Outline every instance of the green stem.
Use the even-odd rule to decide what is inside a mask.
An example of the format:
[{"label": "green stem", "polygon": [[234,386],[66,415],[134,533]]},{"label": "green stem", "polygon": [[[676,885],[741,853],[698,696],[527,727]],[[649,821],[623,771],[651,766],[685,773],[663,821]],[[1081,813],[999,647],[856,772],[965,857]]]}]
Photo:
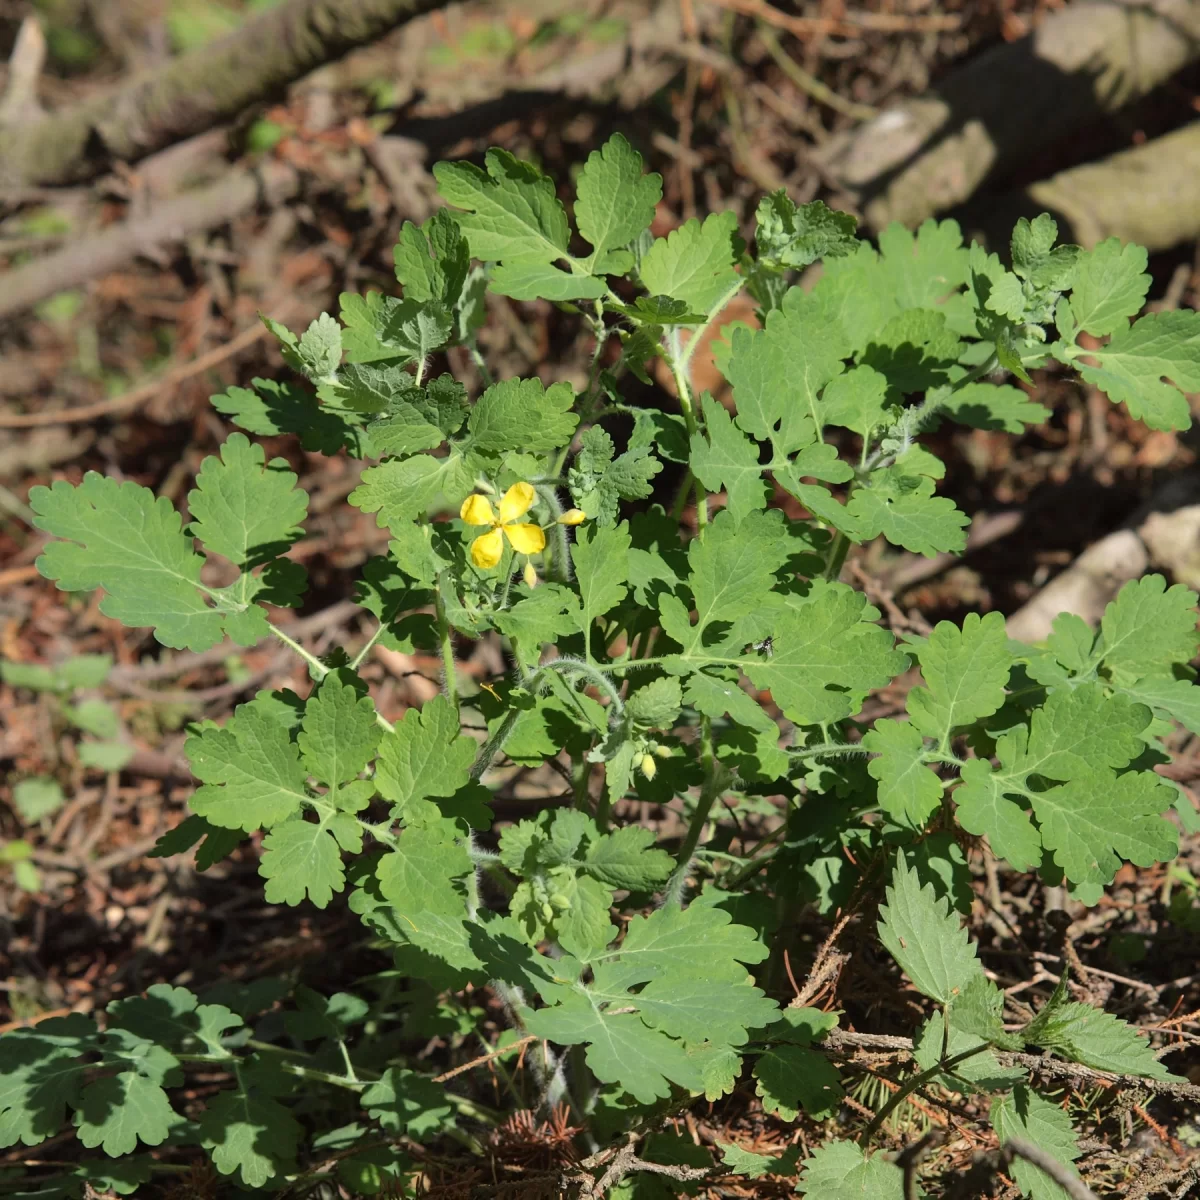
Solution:
[{"label": "green stem", "polygon": [[741,291],[745,284],[745,279],[739,276],[736,282],[730,285],[726,292],[709,311],[707,318],[703,324],[694,330],[687,346],[682,349],[681,360],[682,366],[686,371],[689,366],[690,362],[704,335],[728,305]]},{"label": "green stem", "polygon": [[824,743],[818,745],[789,749],[785,752],[792,758],[801,759],[832,757],[847,755],[866,755],[871,752],[860,744],[832,743]]},{"label": "green stem", "polygon": [[716,761],[709,717],[702,716],[701,759],[705,769],[705,779],[683,843],[677,857],[677,866],[665,887],[664,906],[681,904],[694,855],[713,806],[726,784],[728,776]]},{"label": "green stem", "polygon": [[366,643],[350,663],[350,669],[356,672],[385,631],[392,618],[390,617],[386,620],[380,622],[377,628]]},{"label": "green stem", "polygon": [[467,346],[473,362],[480,375],[483,384],[485,388],[492,386],[492,377],[476,341],[472,339]]},{"label": "green stem", "polygon": [[[314,678],[315,682],[321,682],[329,672],[329,668],[310,652],[275,625],[268,626],[273,635],[294,651],[309,665],[310,671]],[[376,711],[375,716],[376,722],[388,733],[394,732],[394,725]]]},{"label": "green stem", "polygon": [[447,617],[445,604],[442,594],[439,579],[439,586],[435,591],[435,608],[445,683],[446,695],[457,710],[459,704],[451,629]]},{"label": "green stem", "polygon": [[859,1140],[861,1146],[866,1147],[872,1138],[880,1129],[888,1116],[914,1092],[932,1082],[958,1064],[990,1049],[986,1042],[978,1046],[961,1052],[948,1058],[942,1057],[933,1067],[906,1080],[871,1121]]},{"label": "green stem", "polygon": [[[676,354],[672,353],[668,357],[676,385],[681,409],[690,438],[695,437],[698,432],[698,422],[684,368]],[[693,472],[689,472],[693,481],[697,515],[698,534],[702,538],[708,525],[708,515],[707,492]]]}]

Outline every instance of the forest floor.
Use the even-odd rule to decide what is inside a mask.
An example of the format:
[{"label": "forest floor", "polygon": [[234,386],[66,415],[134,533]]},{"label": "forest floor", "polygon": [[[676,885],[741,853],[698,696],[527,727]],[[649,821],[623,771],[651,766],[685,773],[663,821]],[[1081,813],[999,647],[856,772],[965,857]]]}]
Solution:
[{"label": "forest floor", "polygon": [[[264,904],[253,842],[202,875],[183,859],[147,858],[158,837],[181,821],[193,783],[180,749],[188,721],[222,718],[259,688],[304,687],[302,664],[274,646],[193,654],[161,652],[146,631],[125,630],[89,600],[64,596],[32,566],[45,540],[26,520],[29,488],[92,470],[138,482],[179,503],[229,430],[207,399],[228,387],[285,371],[255,319],[259,310],[300,328],[344,292],[393,287],[390,252],[401,219],[423,220],[435,203],[430,165],[501,144],[562,179],[615,129],[626,133],[665,180],[656,234],[696,214],[732,208],[747,227],[762,191],[785,185],[796,199],[836,203],[812,151],[866,110],[923,91],[953,64],[1000,39],[1022,37],[1056,4],[1002,0],[864,5],[898,17],[888,27],[788,41],[789,52],[842,100],[832,108],[786,76],[733,4],[715,11],[629,2],[585,13],[498,16],[475,4],[437,14],[311,78],[248,127],[219,134],[240,153],[275,156],[305,174],[301,198],[242,216],[54,297],[0,326],[0,653],[14,663],[53,663],[73,654],[111,654],[115,667],[98,694],[114,705],[133,756],[119,772],[88,766],[54,696],[0,686],[0,781],[51,775],[68,798],[53,815],[23,823],[14,805],[0,806],[0,839],[25,838],[39,877],[38,890],[19,890],[0,864],[0,1031],[54,1013],[91,1010],[162,980],[196,986],[281,974],[329,990],[383,962],[344,903],[320,912]],[[900,633],[979,611],[1013,612],[1097,539],[1121,526],[1166,479],[1195,468],[1196,446],[1185,437],[1153,432],[1084,386],[1049,374],[1036,379],[1036,396],[1054,415],[1022,437],[971,430],[932,435],[949,471],[942,487],[973,520],[969,552],[950,563],[866,547],[847,568]],[[1125,866],[1103,900],[1063,931],[1048,924],[1042,886],[1032,877],[980,870],[971,927],[986,965],[1012,995],[1075,967],[1081,991],[1119,1015],[1188,1046],[1171,1067],[1200,1083],[1200,839],[1192,837],[1175,863],[1143,870]],[[1193,1106],[1099,1087],[1065,1096],[1084,1131],[1091,1183],[1113,1196],[1185,1195],[1200,1152],[1200,1120]],[[364,559],[385,549],[388,532],[344,503],[362,468],[351,460],[307,455],[283,437],[266,448],[289,459],[310,499],[310,536],[301,547],[313,586],[298,627],[314,652],[362,641],[356,607],[346,602]],[[97,232],[132,213],[161,182],[134,169],[38,203],[0,196],[0,270],[77,239],[82,255]],[[580,380],[590,351],[579,328],[554,306],[489,296],[490,319],[481,342],[493,374]],[[880,1033],[913,1028],[917,1016],[873,946],[873,921],[859,911],[839,933],[836,969],[813,1003],[846,1011],[843,1028]],[[764,1153],[823,1137],[819,1124],[778,1122],[745,1089],[678,1119],[678,1132],[708,1145],[727,1140]],[[365,669],[381,710],[392,720],[436,691],[437,663],[384,650]],[[123,49],[97,33],[91,59],[55,69],[49,102],[67,102],[120,77]],[[893,1133],[898,1147],[915,1128],[944,1127],[946,1171],[967,1165],[978,1139],[953,1107],[912,1109]],[[1152,259],[1152,295],[1195,308],[1200,286],[1194,246]],[[496,1170],[558,1140],[553,1128],[529,1122],[496,1138]],[[833,923],[810,914],[791,940],[790,965],[807,973]],[[498,644],[461,645],[463,675],[482,683],[504,671]],[[1200,739],[1181,734],[1166,774],[1187,789],[1200,777]],[[883,1102],[888,1082],[865,1072],[840,1118],[852,1124]],[[729,1179],[712,1184],[711,1196],[787,1194],[795,1181]],[[538,789],[514,777],[502,801],[508,819],[538,808]],[[635,25],[654,32],[633,58],[611,52]],[[673,404],[667,389],[634,384],[630,404]],[[24,9],[0,4],[0,53]],[[875,696],[873,714],[903,707],[901,689]],[[808,16],[840,17],[841,0],[813,0]],[[466,1194],[451,1173],[434,1192]],[[28,1156],[21,1148],[0,1155],[0,1167]],[[726,390],[716,371],[699,385]]]}]

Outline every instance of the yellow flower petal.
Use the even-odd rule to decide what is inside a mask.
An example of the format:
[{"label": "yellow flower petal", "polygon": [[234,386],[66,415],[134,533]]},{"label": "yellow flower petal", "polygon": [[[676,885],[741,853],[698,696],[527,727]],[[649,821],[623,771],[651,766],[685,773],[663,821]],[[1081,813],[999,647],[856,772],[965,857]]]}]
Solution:
[{"label": "yellow flower petal", "polygon": [[500,501],[499,506],[499,514],[501,523],[505,525],[517,521],[527,513],[532,506],[536,498],[535,489],[527,482],[519,482],[510,487]]},{"label": "yellow flower petal", "polygon": [[570,526],[576,526],[586,521],[587,517],[586,513],[581,510],[576,508],[572,508],[563,513],[556,521],[560,524]]},{"label": "yellow flower petal", "polygon": [[474,539],[470,548],[470,556],[475,566],[485,570],[495,567],[499,562],[503,553],[503,536],[498,528]]},{"label": "yellow flower petal", "polygon": [[530,524],[521,524],[517,525],[504,525],[504,531],[513,547],[517,552],[529,555],[540,553],[545,547],[545,536],[543,531],[540,527]]},{"label": "yellow flower petal", "polygon": [[477,526],[487,526],[496,524],[496,519],[491,505],[487,497],[479,494],[472,494],[463,502],[460,512],[461,519],[467,524]]}]

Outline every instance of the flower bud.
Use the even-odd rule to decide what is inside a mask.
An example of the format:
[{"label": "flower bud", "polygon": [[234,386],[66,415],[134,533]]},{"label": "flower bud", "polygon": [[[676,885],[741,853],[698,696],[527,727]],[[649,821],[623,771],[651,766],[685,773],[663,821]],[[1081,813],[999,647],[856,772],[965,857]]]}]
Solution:
[{"label": "flower bud", "polygon": [[570,526],[576,526],[584,522],[587,518],[586,513],[581,510],[576,508],[572,508],[563,513],[557,520],[559,524]]},{"label": "flower bud", "polygon": [[523,570],[523,579],[526,585],[531,589],[537,586],[538,581],[538,577],[532,563],[527,561]]},{"label": "flower bud", "polygon": [[659,745],[654,749],[654,754],[661,759],[666,759],[672,757],[672,750],[667,746],[663,745]]},{"label": "flower bud", "polygon": [[641,759],[640,768],[643,775],[648,781],[653,779],[657,772],[657,765],[654,757],[649,754],[644,754]]}]

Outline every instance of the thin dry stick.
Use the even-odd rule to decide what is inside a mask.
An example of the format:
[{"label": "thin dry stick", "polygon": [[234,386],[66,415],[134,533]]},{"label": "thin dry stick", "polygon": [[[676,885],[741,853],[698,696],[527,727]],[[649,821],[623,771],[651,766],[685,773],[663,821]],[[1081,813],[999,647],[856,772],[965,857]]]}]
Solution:
[{"label": "thin dry stick", "polygon": [[929,1152],[942,1144],[946,1136],[944,1129],[936,1128],[931,1130],[915,1143],[905,1148],[896,1158],[896,1165],[903,1170],[903,1192],[904,1200],[918,1200],[917,1170],[921,1162]]},{"label": "thin dry stick", "polygon": [[82,422],[126,411],[146,402],[164,390],[171,388],[217,365],[259,341],[267,334],[266,328],[259,322],[241,332],[229,342],[169,371],[165,375],[143,384],[116,398],[94,404],[57,411],[14,415],[0,414],[0,428],[30,428]]},{"label": "thin dry stick", "polygon": [[483,1065],[511,1051],[519,1048],[523,1051],[526,1046],[535,1041],[539,1040],[536,1035],[528,1035],[508,1045],[485,1054],[435,1077],[433,1083],[443,1083],[478,1066]]},{"label": "thin dry stick", "polygon": [[1039,1147],[1021,1138],[1013,1138],[1006,1142],[1002,1149],[1006,1157],[1016,1156],[1035,1166],[1057,1183],[1072,1200],[1099,1200],[1094,1192],[1075,1174]]},{"label": "thin dry stick", "polygon": [[720,6],[753,17],[801,37],[823,34],[850,36],[866,30],[881,32],[948,32],[961,28],[961,17],[950,15],[909,16],[902,14],[878,12],[848,11],[836,18],[792,16],[761,0],[716,0]]}]

